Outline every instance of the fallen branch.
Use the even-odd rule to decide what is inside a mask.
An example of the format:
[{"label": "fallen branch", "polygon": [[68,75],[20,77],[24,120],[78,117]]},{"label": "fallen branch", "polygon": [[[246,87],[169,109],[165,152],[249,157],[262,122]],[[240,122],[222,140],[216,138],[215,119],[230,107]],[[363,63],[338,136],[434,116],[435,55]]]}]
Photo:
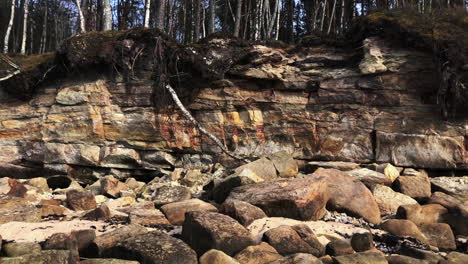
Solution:
[{"label": "fallen branch", "polygon": [[233,154],[228,150],[225,147],[217,137],[210,133],[204,128],[200,125],[200,124],[191,114],[185,107],[180,100],[175,90],[168,84],[165,87],[171,95],[178,108],[181,110],[184,115],[200,132],[208,137],[226,154],[230,157],[247,163],[249,160],[241,158]]},{"label": "fallen branch", "polygon": [[7,80],[21,73],[20,67],[17,65],[10,59],[5,55],[1,55],[0,58],[1,60],[5,62],[9,65],[15,69],[15,71],[5,76],[0,78],[0,82],[3,81]]},{"label": "fallen branch", "polygon": [[0,82],[7,80],[19,74],[20,73],[22,72],[20,70],[16,70],[16,71],[12,73],[7,75],[7,76],[0,78]]}]

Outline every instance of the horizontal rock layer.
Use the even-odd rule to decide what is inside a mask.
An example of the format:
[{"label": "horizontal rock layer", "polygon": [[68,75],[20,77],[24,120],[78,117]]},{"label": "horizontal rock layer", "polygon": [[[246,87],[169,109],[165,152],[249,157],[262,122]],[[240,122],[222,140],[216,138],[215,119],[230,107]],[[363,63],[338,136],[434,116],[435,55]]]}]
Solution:
[{"label": "horizontal rock layer", "polygon": [[[254,157],[284,149],[299,159],[391,163],[397,166],[437,169],[468,169],[468,121],[465,117],[451,121],[441,120],[435,101],[435,91],[438,84],[431,55],[403,47],[376,37],[366,39],[364,50],[340,48],[322,45],[290,49],[275,48],[259,45],[248,47],[244,58],[232,64],[223,79],[193,83],[193,87],[184,83],[183,93],[192,94],[187,106],[199,122],[209,131],[219,137],[229,150],[246,157]],[[182,154],[206,153],[215,156],[221,153],[220,149],[204,136],[176,110],[164,92],[155,88],[154,81],[144,78],[124,82],[103,77],[95,79],[74,79],[59,81],[43,86],[30,101],[11,101],[0,104],[0,175],[12,177],[28,177],[51,174],[90,175],[97,178],[110,173],[123,177],[127,175],[157,175],[161,169],[170,169],[183,162]],[[226,43],[212,39],[210,55],[202,58],[208,66]]]}]

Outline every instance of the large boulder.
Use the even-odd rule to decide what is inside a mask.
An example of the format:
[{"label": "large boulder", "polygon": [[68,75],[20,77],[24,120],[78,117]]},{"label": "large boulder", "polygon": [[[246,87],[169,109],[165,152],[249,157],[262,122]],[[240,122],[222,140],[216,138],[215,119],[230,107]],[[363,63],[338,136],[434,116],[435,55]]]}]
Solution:
[{"label": "large boulder", "polygon": [[325,181],[330,193],[330,198],[327,204],[327,209],[335,210],[341,212],[345,212],[355,216],[362,217],[366,220],[372,223],[379,223],[381,220],[379,207],[372,194],[366,186],[357,179],[341,171],[333,169],[319,169],[312,174],[306,177],[312,180],[325,180]]},{"label": "large boulder", "polygon": [[410,197],[401,193],[397,192],[390,188],[390,187],[378,184],[372,187],[371,190],[376,201],[379,207],[381,214],[384,215],[395,214],[400,206],[418,204],[417,201]]},{"label": "large boulder", "polygon": [[243,201],[254,205],[260,208],[269,216],[279,216],[303,220],[317,220],[323,217],[325,213],[325,206],[328,200],[329,194],[327,186],[324,177],[317,177],[313,178],[307,178],[279,179],[268,182],[259,183],[247,185],[235,188],[230,194],[227,199],[231,199]]},{"label": "large boulder", "polygon": [[292,157],[292,155],[285,151],[280,151],[275,153],[274,153],[267,156],[267,158],[273,162],[274,167],[275,167],[279,177],[285,178],[294,177],[297,175],[298,171],[298,166],[296,162]]},{"label": "large boulder", "polygon": [[427,238],[416,225],[411,221],[407,220],[395,219],[385,221],[382,225],[383,229],[388,232],[394,235],[401,236],[406,236],[414,238],[425,244],[429,245],[429,242]]},{"label": "large boulder", "polygon": [[408,176],[404,175],[397,178],[394,183],[394,188],[398,191],[415,199],[425,199],[431,197],[431,184],[428,176],[426,172],[421,171],[415,175]]},{"label": "large boulder", "polygon": [[183,225],[182,238],[200,255],[211,249],[217,249],[222,251],[231,256],[237,253],[243,249],[255,243],[249,231],[235,220],[228,216],[213,212],[206,212],[196,211],[196,212],[187,212]]},{"label": "large boulder", "polygon": [[138,225],[134,225],[130,224],[105,233],[99,236],[93,241],[92,246],[95,250],[94,255],[96,257],[108,257],[112,255],[110,252],[120,242],[132,236],[136,236],[144,234],[148,232],[148,230],[142,226]]},{"label": "large boulder", "polygon": [[201,256],[199,260],[200,264],[239,264],[239,262],[235,259],[231,257],[223,252],[215,249],[211,249]]},{"label": "large boulder", "polygon": [[133,260],[139,261],[140,263],[163,264],[177,264],[182,263],[193,264],[197,264],[198,262],[196,253],[186,244],[182,241],[159,231],[153,231],[138,235],[132,235],[120,242],[109,251],[110,256],[114,258]]}]

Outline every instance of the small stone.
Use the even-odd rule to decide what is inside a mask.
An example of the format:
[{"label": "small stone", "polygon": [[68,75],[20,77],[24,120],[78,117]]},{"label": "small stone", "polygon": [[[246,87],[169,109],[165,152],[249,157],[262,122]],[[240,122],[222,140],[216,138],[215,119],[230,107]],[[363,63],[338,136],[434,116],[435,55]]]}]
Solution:
[{"label": "small stone", "polygon": [[223,203],[222,208],[223,213],[228,215],[240,222],[243,226],[247,226],[251,224],[254,220],[266,217],[268,216],[259,208],[246,202],[235,200],[228,200]]},{"label": "small stone", "polygon": [[275,168],[279,176],[279,177],[286,178],[294,177],[297,175],[298,171],[298,166],[296,162],[292,157],[292,155],[285,151],[280,151],[266,156],[268,159],[272,161]]},{"label": "small stone", "polygon": [[245,264],[265,264],[270,263],[282,257],[275,249],[267,243],[263,242],[258,245],[249,246],[240,252],[235,255],[235,259],[240,263]]},{"label": "small stone", "polygon": [[83,264],[140,264],[140,262],[136,261],[125,260],[119,259],[115,259],[103,258],[101,259],[88,259],[82,260],[78,263]]},{"label": "small stone", "polygon": [[314,256],[310,254],[302,253],[298,253],[296,254],[292,254],[281,258],[276,260],[276,261],[271,262],[271,264],[325,264],[321,260]]},{"label": "small stone", "polygon": [[373,239],[373,237],[371,233],[367,232],[368,233],[355,233],[351,238],[351,245],[353,249],[357,252],[361,252],[369,250],[373,248],[374,248]]},{"label": "small stone", "polygon": [[121,182],[113,177],[114,176],[107,176],[101,179],[100,180],[101,190],[101,194],[114,198],[117,198],[121,196],[121,191],[128,190],[129,188],[125,183]]},{"label": "small stone", "polygon": [[361,168],[359,169],[355,169],[347,172],[350,176],[355,177],[357,178],[367,186],[370,187],[377,184],[387,185],[388,186],[392,184],[392,180],[382,173],[365,168]]},{"label": "small stone", "polygon": [[205,253],[200,257],[200,264],[240,264],[238,261],[221,251],[215,249],[211,249]]},{"label": "small stone", "polygon": [[153,208],[151,209],[139,209],[133,210],[131,211],[129,216],[131,225],[132,224],[137,224],[145,226],[167,225],[169,224],[169,222],[161,211],[157,209]]},{"label": "small stone", "polygon": [[89,210],[94,209],[98,206],[96,206],[96,202],[93,194],[87,191],[69,190],[66,194],[67,203],[69,207],[73,210]]},{"label": "small stone", "polygon": [[351,244],[344,240],[340,239],[335,239],[331,241],[326,245],[326,254],[333,256],[340,256],[345,255],[354,254],[355,252],[352,247]]},{"label": "small stone", "polygon": [[163,205],[190,199],[191,197],[191,190],[184,186],[179,186],[163,185],[155,190],[152,195],[151,199],[155,204],[156,205]]},{"label": "small stone", "polygon": [[380,254],[372,252],[370,253],[364,252],[360,252],[362,253],[357,253],[353,254],[338,256],[334,258],[337,264],[353,264],[357,263],[362,264],[388,264],[388,263],[385,257]]},{"label": "small stone", "polygon": [[203,211],[216,212],[218,211],[216,207],[206,202],[202,201],[198,199],[189,199],[191,200],[186,200],[168,204],[162,206],[161,209],[166,216],[170,223],[174,225],[180,225],[184,222],[186,213],[194,211]]},{"label": "small stone", "polygon": [[106,205],[101,205],[101,206],[87,213],[83,216],[83,219],[92,220],[92,221],[105,220],[103,221],[110,219],[111,215],[111,213],[109,207]]},{"label": "small stone", "polygon": [[289,254],[302,253],[306,253],[311,254],[318,257],[323,255],[325,250],[323,245],[319,241],[315,235],[310,228],[305,225],[301,225],[291,226],[284,225],[268,230],[264,235],[264,239],[271,245],[281,254],[285,255]]},{"label": "small stone", "polygon": [[385,163],[377,166],[377,168],[376,168],[378,172],[382,173],[393,182],[394,181],[400,176],[400,171],[390,163]]},{"label": "small stone", "polygon": [[383,215],[395,214],[400,206],[408,205],[413,204],[418,204],[417,201],[410,197],[401,193],[393,191],[391,188],[383,185],[376,185],[371,188],[371,190],[378,205],[381,213]]},{"label": "small stone", "polygon": [[396,179],[394,183],[394,187],[396,191],[398,191],[415,199],[428,199],[431,195],[431,184],[428,175],[424,171],[420,171],[417,175],[411,176],[401,176]]}]

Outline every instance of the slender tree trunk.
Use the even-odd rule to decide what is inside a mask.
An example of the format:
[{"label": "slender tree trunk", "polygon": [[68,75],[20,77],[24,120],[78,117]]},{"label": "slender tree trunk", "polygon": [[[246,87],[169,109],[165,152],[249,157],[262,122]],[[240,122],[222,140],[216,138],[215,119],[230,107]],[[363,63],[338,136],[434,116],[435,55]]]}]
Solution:
[{"label": "slender tree trunk", "polygon": [[23,23],[22,40],[21,45],[21,49],[20,53],[24,55],[26,54],[27,33],[28,20],[29,8],[29,0],[24,0],[24,4],[23,11],[24,9]]},{"label": "slender tree trunk", "polygon": [[110,0],[103,0],[103,30],[112,30],[112,20],[113,22],[112,15],[112,11],[111,7]]},{"label": "slender tree trunk", "polygon": [[294,42],[294,4],[295,6],[294,0],[288,0],[288,9],[287,7],[288,12],[287,29],[287,37],[289,42]]},{"label": "slender tree trunk", "polygon": [[323,3],[322,15],[320,27],[320,31],[323,32],[324,25],[325,21],[326,10],[327,2],[328,1],[324,0]]},{"label": "slender tree trunk", "polygon": [[149,27],[150,15],[150,10],[151,0],[146,0],[145,9],[144,23],[144,27],[147,28]]},{"label": "slender tree trunk", "polygon": [[44,53],[46,51],[47,31],[48,10],[48,5],[46,1],[45,3],[45,7],[44,14],[43,20],[44,18],[43,25],[41,38],[40,45],[40,53]]},{"label": "slender tree trunk", "polygon": [[237,0],[236,15],[234,30],[234,37],[239,37],[240,27],[241,18],[242,6],[242,1],[244,0]]},{"label": "slender tree trunk", "polygon": [[332,25],[332,23],[335,17],[336,7],[337,0],[334,0],[334,1],[331,14],[329,23],[328,27],[327,34],[330,34]]},{"label": "slender tree trunk", "polygon": [[275,6],[274,4],[273,14],[270,18],[268,23],[267,36],[268,39],[272,38],[272,34],[273,28],[275,24],[276,18],[278,15],[279,8],[279,4],[280,0],[275,0]]},{"label": "slender tree trunk", "polygon": [[81,1],[79,0],[75,0],[75,3],[77,7],[79,18],[79,31],[82,33],[86,32],[85,25],[85,21],[83,13],[81,7]]},{"label": "slender tree trunk", "polygon": [[[156,27],[162,31],[166,30],[165,29],[164,21],[165,15],[166,0],[159,0],[158,10],[157,15]],[[151,0],[147,0],[149,1]]]},{"label": "slender tree trunk", "polygon": [[10,35],[13,25],[14,18],[15,12],[15,4],[16,0],[10,0],[12,1],[11,6],[10,18],[6,33],[5,32],[4,45],[4,53],[8,53],[9,49],[9,45]]},{"label": "slender tree trunk", "polygon": [[280,5],[278,5],[277,12],[276,27],[275,40],[278,40],[279,39],[280,27],[280,18],[281,14],[280,9]]},{"label": "slender tree trunk", "polygon": [[216,0],[209,0],[209,17],[208,30],[208,34],[211,34],[215,32],[215,24],[216,6]]},{"label": "slender tree trunk", "polygon": [[202,0],[203,2],[202,8],[201,9],[202,13],[201,22],[201,38],[205,38],[206,36],[206,25],[205,27],[206,23],[205,24],[206,20],[206,12],[204,6],[204,0]]},{"label": "slender tree trunk", "polygon": [[194,26],[194,42],[197,42],[200,38],[200,0],[194,0],[194,10],[195,14],[194,19],[195,17]]}]

